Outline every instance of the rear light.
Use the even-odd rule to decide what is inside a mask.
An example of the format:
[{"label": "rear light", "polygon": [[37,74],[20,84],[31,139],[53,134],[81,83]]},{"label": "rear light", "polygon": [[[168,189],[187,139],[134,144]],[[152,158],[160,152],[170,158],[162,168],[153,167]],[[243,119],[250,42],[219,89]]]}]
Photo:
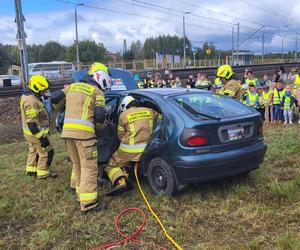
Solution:
[{"label": "rear light", "polygon": [[187,144],[190,146],[203,146],[207,144],[208,142],[208,138],[203,136],[194,136],[187,139]]},{"label": "rear light", "polygon": [[192,147],[204,146],[208,144],[209,142],[209,140],[206,134],[203,130],[199,129],[189,128],[185,128],[180,138],[180,140],[181,144],[185,146]]}]

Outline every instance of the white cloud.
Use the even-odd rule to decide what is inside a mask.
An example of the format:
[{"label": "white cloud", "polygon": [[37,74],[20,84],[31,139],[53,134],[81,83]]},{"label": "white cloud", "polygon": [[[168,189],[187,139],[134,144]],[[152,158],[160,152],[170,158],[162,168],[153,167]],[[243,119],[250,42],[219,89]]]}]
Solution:
[{"label": "white cloud", "polygon": [[[260,27],[252,23],[266,24],[265,43],[266,51],[281,51],[281,35],[290,35],[285,39],[284,50],[293,49],[294,45],[291,41],[296,34],[284,27],[286,24],[290,28],[296,30],[300,23],[300,2],[296,0],[269,0],[247,1],[264,9],[270,8],[270,14],[246,4],[239,0],[229,1],[216,0],[212,1],[206,0],[201,2],[194,0],[163,0],[154,4],[185,11],[190,11],[194,14],[207,17],[207,19],[189,15],[186,16],[186,34],[197,46],[201,46],[201,42],[209,40],[214,42],[219,49],[231,49],[231,30],[232,26],[228,23],[240,22],[240,42]],[[146,37],[168,34],[182,36],[182,14],[168,10],[156,11],[151,7],[142,8],[137,5],[129,5],[115,0],[107,2],[103,1],[100,5],[98,1],[84,1],[101,7],[119,9],[129,12],[136,12],[137,16],[128,15],[84,7],[78,8],[78,26],[80,39],[93,39],[97,42],[102,42],[111,51],[121,50],[124,37],[130,46],[131,41],[139,39],[143,41]],[[25,26],[29,44],[36,43],[44,43],[50,40],[54,40],[67,45],[73,44],[75,38],[74,15],[74,9],[71,5],[66,9],[66,5],[62,4],[62,9],[56,12],[24,13],[27,21]],[[0,43],[15,43],[16,26],[13,16],[0,16]],[[261,31],[245,44],[241,48],[259,52],[261,48]],[[157,20],[138,16],[144,15],[156,18]],[[287,19],[272,14],[272,12],[276,12]],[[168,19],[174,22],[163,21],[159,19]],[[193,6],[181,2],[191,3]],[[200,7],[212,10],[208,11]],[[171,12],[176,15],[169,15]],[[153,3],[149,0],[145,2]]]}]

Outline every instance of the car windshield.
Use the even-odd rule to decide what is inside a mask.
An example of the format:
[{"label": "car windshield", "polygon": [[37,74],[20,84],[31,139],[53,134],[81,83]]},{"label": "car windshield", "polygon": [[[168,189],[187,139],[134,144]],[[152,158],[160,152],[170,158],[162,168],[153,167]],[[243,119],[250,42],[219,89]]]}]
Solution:
[{"label": "car windshield", "polygon": [[242,104],[235,100],[218,94],[204,93],[197,94],[187,94],[175,97],[175,101],[179,104],[186,110],[192,114],[199,118],[206,119],[213,119],[217,120],[224,119],[240,117],[249,115],[253,113],[250,109]]}]

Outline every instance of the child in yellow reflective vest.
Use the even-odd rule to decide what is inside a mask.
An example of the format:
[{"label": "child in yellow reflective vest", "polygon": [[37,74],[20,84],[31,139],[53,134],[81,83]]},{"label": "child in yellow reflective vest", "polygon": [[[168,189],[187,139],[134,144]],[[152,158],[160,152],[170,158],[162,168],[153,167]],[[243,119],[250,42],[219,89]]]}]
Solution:
[{"label": "child in yellow reflective vest", "polygon": [[243,99],[243,103],[250,107],[254,108],[254,109],[258,110],[260,105],[259,99],[259,95],[256,90],[256,88],[254,84],[250,83],[249,86],[249,90],[244,94]]},{"label": "child in yellow reflective vest", "polygon": [[274,123],[280,124],[283,120],[282,100],[285,91],[282,80],[279,80],[276,85],[276,87],[273,91],[273,100],[274,118]]},{"label": "child in yellow reflective vest", "polygon": [[295,98],[292,93],[291,89],[291,85],[289,84],[287,84],[285,88],[285,92],[283,96],[282,103],[283,110],[284,114],[284,124],[292,124],[293,114],[293,107],[295,102]]},{"label": "child in yellow reflective vest", "polygon": [[273,121],[273,93],[268,85],[264,85],[263,88],[262,97],[262,101],[264,106],[265,112],[264,111],[265,117],[265,123],[271,123],[269,122]]}]

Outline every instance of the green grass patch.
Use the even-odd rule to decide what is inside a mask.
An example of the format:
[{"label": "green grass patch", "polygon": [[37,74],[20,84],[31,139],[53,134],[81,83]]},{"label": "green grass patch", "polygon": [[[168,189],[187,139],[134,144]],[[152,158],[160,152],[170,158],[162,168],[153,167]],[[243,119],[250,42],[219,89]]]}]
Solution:
[{"label": "green grass patch", "polygon": [[[254,171],[247,176],[234,177],[223,180],[204,183],[197,186],[192,186],[177,196],[172,198],[162,195],[154,196],[149,189],[145,180],[142,181],[144,190],[155,210],[163,221],[170,234],[186,249],[300,249],[300,127],[294,125],[271,127],[265,130],[265,138],[268,144],[268,149],[265,161],[258,170]],[[21,139],[8,144],[3,142],[0,146],[0,249],[18,249],[22,248],[31,249],[82,249],[99,246],[120,239],[114,228],[114,219],[122,209],[128,207],[139,207],[148,213],[148,222],[138,239],[172,248],[165,238],[159,227],[148,211],[139,194],[137,188],[119,197],[104,199],[108,203],[109,209],[103,213],[82,215],[75,197],[68,188],[71,169],[71,164],[66,161],[66,155],[64,144],[56,133],[50,138],[55,148],[55,156],[51,167],[60,174],[57,180],[38,180],[24,176],[27,153],[27,144]],[[137,215],[130,215],[122,219],[121,224],[122,229],[127,233],[133,232],[139,225],[142,219]],[[116,249],[152,249],[128,243],[122,247]]]}]

